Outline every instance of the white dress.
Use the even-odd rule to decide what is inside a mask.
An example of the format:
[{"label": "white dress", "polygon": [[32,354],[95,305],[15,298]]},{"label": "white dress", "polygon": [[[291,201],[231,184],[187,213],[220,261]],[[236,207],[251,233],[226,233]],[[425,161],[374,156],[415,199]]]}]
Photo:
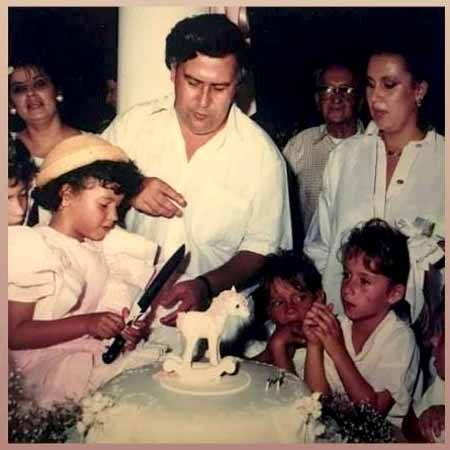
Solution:
[{"label": "white dress", "polygon": [[[54,320],[77,315],[96,312],[101,304],[103,309],[119,311],[125,306],[129,307],[146,282],[151,271],[156,246],[144,248],[139,254],[133,253],[130,245],[117,245],[122,233],[118,230],[102,243],[80,242],[47,226],[27,227],[17,226],[8,228],[8,301],[36,303],[33,320]],[[112,365],[105,365],[100,358],[106,347],[106,342],[86,335],[71,341],[39,349],[10,351],[15,366],[24,376],[26,388],[43,407],[69,399],[77,400],[126,368],[139,366],[159,358],[161,354],[161,347],[155,347],[134,351],[121,356]],[[125,268],[134,275],[127,273]]]}]

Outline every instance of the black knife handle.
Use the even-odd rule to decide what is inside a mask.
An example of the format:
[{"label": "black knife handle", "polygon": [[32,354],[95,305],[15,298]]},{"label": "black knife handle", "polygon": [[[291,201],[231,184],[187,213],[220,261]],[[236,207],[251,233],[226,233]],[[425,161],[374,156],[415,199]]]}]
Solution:
[{"label": "black knife handle", "polygon": [[121,335],[119,335],[114,338],[114,340],[107,350],[107,351],[102,354],[102,359],[105,364],[109,364],[111,363],[117,358],[124,346],[126,341]]}]

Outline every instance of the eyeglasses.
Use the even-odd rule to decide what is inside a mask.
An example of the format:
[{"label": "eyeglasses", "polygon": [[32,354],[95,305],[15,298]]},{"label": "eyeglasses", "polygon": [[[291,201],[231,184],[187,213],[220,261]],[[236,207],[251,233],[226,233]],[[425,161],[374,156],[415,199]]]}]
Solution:
[{"label": "eyeglasses", "polygon": [[341,85],[343,86],[318,86],[317,91],[321,97],[328,98],[333,95],[335,96],[339,95],[345,97],[350,97],[356,94],[356,87]]}]

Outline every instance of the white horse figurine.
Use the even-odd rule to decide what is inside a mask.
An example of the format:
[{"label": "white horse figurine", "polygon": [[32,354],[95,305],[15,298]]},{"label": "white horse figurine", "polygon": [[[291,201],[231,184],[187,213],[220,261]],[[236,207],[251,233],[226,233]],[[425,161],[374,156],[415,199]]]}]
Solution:
[{"label": "white horse figurine", "polygon": [[191,366],[194,350],[199,339],[206,338],[208,342],[209,358],[210,362],[213,366],[217,366],[220,361],[220,340],[225,328],[227,320],[229,316],[236,316],[246,319],[250,316],[248,300],[234,288],[224,291],[214,298],[208,310],[204,311],[191,311],[178,313],[176,324],[177,328],[183,335],[186,341],[182,359],[185,366]]},{"label": "white horse figurine", "polygon": [[[233,288],[230,290],[224,291],[213,300],[208,310],[202,312],[192,311],[178,313],[176,324],[178,329],[185,338],[185,349],[182,357],[175,355],[169,355],[163,363],[163,370],[167,377],[175,376],[185,385],[207,386],[212,383],[220,383],[222,374],[232,374],[236,368],[236,361],[234,357],[228,356],[222,359],[220,357],[220,341],[227,324],[227,319],[234,315],[246,321],[250,316],[249,301]],[[201,362],[192,362],[194,352],[197,343],[200,338],[206,338],[208,342],[209,358],[209,363]]]}]

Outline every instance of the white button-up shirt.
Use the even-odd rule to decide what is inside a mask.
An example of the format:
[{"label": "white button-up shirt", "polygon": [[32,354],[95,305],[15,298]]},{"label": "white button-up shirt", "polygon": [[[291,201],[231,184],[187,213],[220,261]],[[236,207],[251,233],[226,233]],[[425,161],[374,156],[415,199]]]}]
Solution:
[{"label": "white button-up shirt", "polygon": [[323,274],[323,283],[327,296],[327,300],[335,305],[335,312],[343,312],[340,296],[340,288],[342,276],[342,266],[337,256],[343,237],[356,225],[375,217],[383,219],[392,225],[399,219],[405,219],[412,223],[418,217],[430,220],[443,230],[444,216],[444,140],[442,136],[433,131],[429,131],[423,140],[410,142],[404,149],[386,192],[386,155],[383,141],[378,135],[378,127],[371,121],[364,135],[351,137],[342,142],[331,154],[324,173],[323,187],[316,212],[305,239],[305,251],[314,261],[318,269]]},{"label": "white button-up shirt", "polygon": [[173,105],[174,100],[171,96],[160,100],[136,106],[113,121],[103,134],[104,138],[124,149],[146,175],[162,179],[183,195],[187,202],[181,218],[152,217],[132,209],[127,216],[127,227],[161,245],[161,258],[166,259],[181,243],[185,243],[191,254],[187,274],[193,277],[221,266],[238,252],[246,250],[263,255],[276,251],[280,248],[292,248],[291,225],[285,163],[280,153],[267,134],[236,107],[232,106],[226,125],[209,141],[197,150],[191,159],[187,160],[184,141]]},{"label": "white button-up shirt", "polygon": [[[362,377],[371,385],[375,392],[389,391],[395,402],[387,415],[387,419],[398,427],[408,410],[417,382],[421,383],[421,377],[419,377],[419,349],[416,343],[414,334],[406,322],[399,319],[393,311],[389,311],[385,318],[381,321],[364,344],[360,352],[356,353],[353,346],[352,335],[352,321],[343,315],[338,317],[340,321],[346,349]],[[324,365],[326,377],[332,391],[345,392],[344,386],[333,362],[326,352],[324,352]]]}]

